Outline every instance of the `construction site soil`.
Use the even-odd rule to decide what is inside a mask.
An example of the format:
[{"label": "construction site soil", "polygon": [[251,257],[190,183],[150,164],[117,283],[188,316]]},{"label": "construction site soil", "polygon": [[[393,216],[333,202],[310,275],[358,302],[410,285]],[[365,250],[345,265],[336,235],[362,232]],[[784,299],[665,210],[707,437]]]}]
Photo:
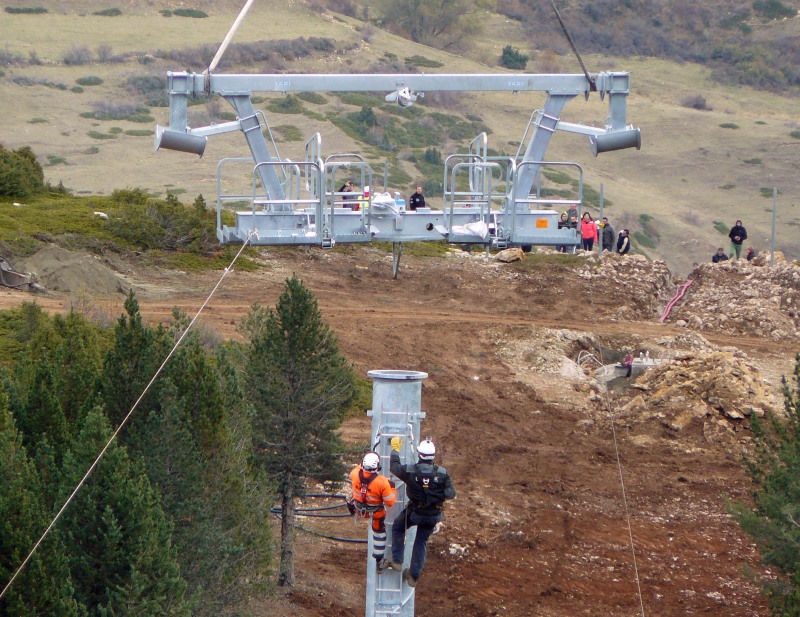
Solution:
[{"label": "construction site soil", "polygon": [[[704,295],[771,275],[768,265],[701,265],[686,298],[676,308],[681,322],[659,323],[659,316],[680,282],[660,263],[633,256],[590,257],[575,266],[533,257],[511,265],[459,251],[437,258],[403,257],[398,278],[393,281],[391,255],[372,247],[345,247],[330,251],[300,248],[263,250],[258,272],[229,271],[197,322],[206,337],[236,337],[236,326],[252,304],[274,305],[287,277],[297,273],[316,295],[324,317],[362,376],[372,369],[404,369],[428,372],[422,391],[423,431],[437,441],[439,462],[451,472],[459,496],[447,506],[445,529],[431,540],[427,565],[416,589],[416,614],[421,617],[517,616],[768,615],[766,603],[748,570],[774,577],[760,567],[757,549],[729,515],[725,502],[748,501],[751,487],[742,467],[742,454],[752,447],[749,415],[781,413],[780,376],[791,375],[800,340],[790,328],[777,340],[729,322],[712,322],[693,330],[689,304]],[[41,279],[50,293],[35,296],[7,289],[0,291],[2,309],[33,300],[52,312],[74,308],[99,319],[113,320],[121,309],[124,289],[136,289],[144,316],[152,323],[167,319],[175,306],[194,316],[223,273],[180,273],[143,267],[133,258],[83,256],[82,282],[58,285],[58,267]],[[254,616],[350,616],[364,614],[366,547],[302,533],[298,537],[295,587],[251,602]],[[650,371],[610,382],[607,391],[594,376],[599,365],[617,363],[627,352],[664,360]],[[303,524],[327,535],[366,539],[367,526],[344,518],[321,524],[310,520]],[[370,420],[364,413],[345,422],[342,435],[354,444],[368,443]]]}]

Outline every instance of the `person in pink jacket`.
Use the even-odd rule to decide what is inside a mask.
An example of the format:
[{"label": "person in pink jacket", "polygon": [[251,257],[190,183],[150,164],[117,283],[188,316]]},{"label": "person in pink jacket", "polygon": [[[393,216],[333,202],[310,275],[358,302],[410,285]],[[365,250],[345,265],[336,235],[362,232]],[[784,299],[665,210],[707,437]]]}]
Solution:
[{"label": "person in pink jacket", "polygon": [[584,251],[592,251],[594,242],[598,240],[598,228],[594,220],[588,212],[584,212],[581,221],[580,230],[581,228],[582,247]]}]

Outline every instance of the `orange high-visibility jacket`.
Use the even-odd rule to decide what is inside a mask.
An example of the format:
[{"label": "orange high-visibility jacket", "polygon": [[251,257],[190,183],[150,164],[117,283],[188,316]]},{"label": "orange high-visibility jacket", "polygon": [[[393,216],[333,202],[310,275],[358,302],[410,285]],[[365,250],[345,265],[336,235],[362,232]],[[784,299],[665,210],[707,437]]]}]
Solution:
[{"label": "orange high-visibility jacket", "polygon": [[391,507],[395,503],[397,495],[396,490],[385,476],[375,473],[367,473],[362,470],[360,466],[356,466],[350,473],[353,499],[357,502],[371,506],[377,507],[383,504],[387,507]]}]

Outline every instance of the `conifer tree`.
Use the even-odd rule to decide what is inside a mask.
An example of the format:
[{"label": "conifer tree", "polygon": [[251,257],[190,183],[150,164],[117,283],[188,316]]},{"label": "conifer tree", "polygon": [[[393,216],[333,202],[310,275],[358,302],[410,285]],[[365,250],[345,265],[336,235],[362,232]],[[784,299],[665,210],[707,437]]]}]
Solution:
[{"label": "conifer tree", "polygon": [[767,424],[753,416],[752,425],[756,449],[754,456],[745,458],[745,466],[754,486],[753,493],[754,509],[742,504],[733,505],[732,511],[742,527],[754,540],[759,547],[764,564],[775,567],[784,575],[778,580],[762,579],[774,615],[783,617],[800,616],[800,354],[796,355],[793,389],[784,377],[783,386],[786,417],[785,422],[773,416]]},{"label": "conifer tree", "polygon": [[[64,530],[76,597],[88,610],[90,616],[121,615],[190,616],[190,607],[185,598],[186,583],[181,576],[171,538],[172,527],[142,466],[131,460],[124,446],[113,443],[63,515],[61,525]],[[64,455],[61,505],[107,442],[111,432],[108,421],[101,409],[97,407],[86,415],[73,448]]]},{"label": "conifer tree", "polygon": [[316,300],[300,279],[295,276],[288,280],[274,310],[254,306],[242,325],[242,331],[249,339],[248,357],[246,369],[248,394],[255,407],[254,437],[257,460],[276,483],[282,510],[280,560],[278,584],[291,586],[294,582],[294,511],[296,498],[304,493],[305,481],[311,479],[320,482],[340,479],[344,469],[337,455],[341,450],[341,442],[335,430],[340,426],[346,411],[355,398],[355,376],[351,365],[341,353],[333,330],[323,322]]},{"label": "conifer tree", "polygon": [[[143,322],[135,295],[131,290],[124,304],[125,314],[121,315],[115,328],[113,346],[105,356],[101,381],[102,396],[109,420],[114,428],[120,424],[153,376],[168,352],[166,337],[163,329],[150,329]],[[140,413],[134,414],[123,436],[123,442],[127,444],[136,443],[137,437],[141,435],[148,411],[157,406],[159,382],[156,382],[140,405]]]},{"label": "conifer tree", "polygon": [[[20,435],[7,408],[5,395],[0,393],[0,589],[5,588],[50,522],[38,474],[33,463],[29,460]],[[33,615],[62,615],[66,617],[76,617],[81,614],[78,603],[73,599],[73,588],[64,547],[59,530],[55,528],[47,537],[0,601],[0,614],[10,617]]]}]

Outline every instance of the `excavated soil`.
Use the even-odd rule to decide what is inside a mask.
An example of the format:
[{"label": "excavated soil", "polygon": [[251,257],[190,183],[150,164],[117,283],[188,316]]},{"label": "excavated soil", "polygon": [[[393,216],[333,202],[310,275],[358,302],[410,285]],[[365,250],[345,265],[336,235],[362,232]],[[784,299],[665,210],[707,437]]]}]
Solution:
[{"label": "excavated soil", "polygon": [[[761,573],[757,549],[726,512],[726,500],[747,501],[750,487],[741,465],[742,453],[752,447],[748,415],[780,413],[780,376],[790,374],[800,343],[719,328],[694,331],[684,308],[680,326],[657,321],[677,285],[661,263],[609,256],[574,269],[553,265],[502,264],[462,253],[442,258],[403,258],[398,280],[391,279],[391,257],[373,248],[347,248],[326,252],[316,249],[264,250],[262,269],[254,273],[229,272],[198,322],[208,337],[236,337],[236,326],[251,304],[274,305],[286,278],[296,272],[316,294],[325,319],[336,329],[342,348],[363,375],[371,369],[404,369],[428,372],[423,385],[424,432],[433,436],[459,493],[448,508],[445,530],[431,540],[428,563],[416,591],[416,614],[421,617],[524,616],[769,615],[757,585],[744,572],[750,567]],[[364,613],[365,547],[302,534],[298,538],[297,585],[269,599],[252,598],[254,616],[352,616]],[[168,317],[175,305],[193,316],[223,273],[190,274],[147,270],[132,260],[105,265],[121,280],[120,289],[136,288],[145,317],[154,322]],[[119,311],[124,296],[84,287],[37,297],[0,289],[0,308],[33,299],[52,311],[73,307],[109,320]],[[613,382],[607,393],[593,377],[596,366],[642,351],[666,364],[631,381]],[[366,528],[346,519],[321,525],[309,520],[307,526],[332,535],[366,538]],[[369,435],[367,415],[349,420],[343,430],[345,438],[363,444]]]}]

